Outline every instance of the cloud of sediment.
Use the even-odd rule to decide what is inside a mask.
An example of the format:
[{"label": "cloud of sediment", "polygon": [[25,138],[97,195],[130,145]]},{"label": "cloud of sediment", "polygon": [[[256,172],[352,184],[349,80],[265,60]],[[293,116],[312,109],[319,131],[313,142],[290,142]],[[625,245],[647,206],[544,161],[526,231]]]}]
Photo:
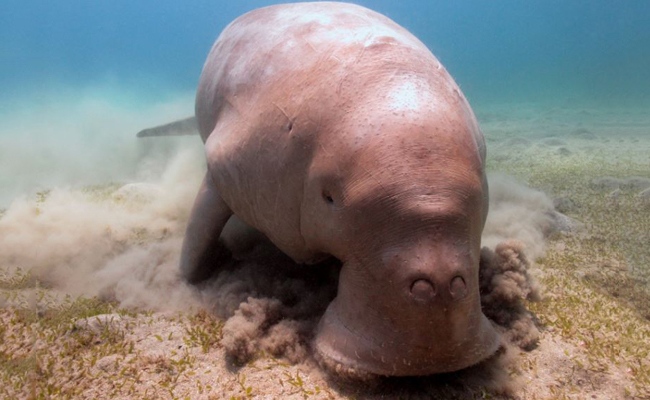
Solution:
[{"label": "cloud of sediment", "polygon": [[[149,107],[108,103],[100,97],[88,95],[63,104],[51,103],[11,114],[2,126],[0,152],[3,207],[8,207],[0,219],[0,267],[8,276],[20,269],[31,274],[41,285],[71,294],[99,295],[119,301],[123,306],[146,307],[156,304],[161,308],[182,307],[191,297],[191,290],[178,284],[175,266],[188,214],[204,169],[202,147],[198,137],[153,141],[135,139],[137,130],[159,123],[170,116],[187,115],[186,99]],[[38,190],[46,191],[36,196]]]},{"label": "cloud of sediment", "polygon": [[511,177],[497,173],[488,175],[490,198],[490,207],[482,239],[482,245],[493,249],[500,243],[510,239],[516,239],[524,245],[526,254],[533,259],[542,255],[544,251],[545,235],[552,227],[554,223],[553,214],[554,208],[552,200],[544,193],[530,188]]},{"label": "cloud of sediment", "polygon": [[[162,121],[186,117],[193,112],[192,95],[181,96],[175,100],[152,105],[144,105],[126,95],[119,98],[107,98],[103,90],[89,90],[80,92],[68,93],[57,93],[56,98],[42,98],[36,95],[32,104],[16,105],[13,109],[1,110],[0,143],[0,209],[5,208],[18,196],[58,187],[66,187],[138,179],[151,179],[159,175],[164,164],[154,157],[143,158],[150,153],[151,141],[136,141],[134,137],[139,130],[158,124]],[[166,145],[158,143],[157,147],[161,150]]]}]

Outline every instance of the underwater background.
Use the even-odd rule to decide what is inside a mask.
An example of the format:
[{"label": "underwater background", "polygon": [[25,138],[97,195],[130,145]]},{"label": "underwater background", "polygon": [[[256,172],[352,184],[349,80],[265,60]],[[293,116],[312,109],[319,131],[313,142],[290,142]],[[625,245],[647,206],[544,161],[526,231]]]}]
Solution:
[{"label": "underwater background", "polygon": [[[449,70],[472,103],[495,102],[549,102],[568,101],[613,106],[636,106],[650,103],[650,3],[642,0],[611,1],[507,0],[496,2],[470,1],[400,1],[376,0],[356,2],[386,15],[408,29],[424,42]],[[236,17],[251,9],[282,2],[264,1],[159,1],[155,2],[62,0],[58,2],[5,0],[0,6],[0,51],[3,61],[0,65],[1,104],[4,112],[44,96],[83,90],[89,87],[102,88],[114,96],[128,96],[143,102],[153,102],[195,89],[207,52],[222,29]]]},{"label": "underwater background", "polygon": [[[0,156],[5,159],[0,168],[0,205],[6,207],[12,198],[41,186],[41,182],[71,183],[92,181],[94,174],[99,178],[121,177],[134,162],[118,162],[120,147],[123,160],[133,154],[133,144],[116,139],[130,137],[125,130],[139,131],[146,122],[154,125],[192,114],[194,93],[206,55],[221,30],[233,19],[251,9],[277,3],[270,1],[161,1],[155,2],[62,0],[55,2],[5,0],[0,5],[0,119]],[[377,1],[358,1],[358,3],[383,13],[408,29],[426,44],[455,78],[481,121],[481,113],[497,104],[569,107],[593,107],[608,111],[645,113],[650,107],[650,4],[646,1],[498,1]],[[87,169],[67,166],[68,173],[57,174],[58,168],[51,168],[39,179],[33,176],[34,162],[46,169],[49,163],[35,159],[57,158],[55,154],[69,154],[69,141],[75,148],[84,142],[87,155],[75,154]],[[115,171],[110,173],[92,168],[93,146],[114,146]],[[152,108],[174,102],[175,113],[167,110],[157,119]],[[53,132],[52,127],[59,124],[66,128]],[[93,126],[93,121],[101,120],[101,128]],[[143,116],[138,127],[137,115]]]},{"label": "underwater background", "polygon": [[[166,364],[153,368],[160,354],[181,363],[170,350],[187,344],[199,361],[185,371],[211,370],[199,378],[188,376],[172,395],[200,398],[210,385],[234,397],[269,393],[283,399],[285,387],[294,387],[309,356],[303,331],[279,324],[262,329],[280,302],[291,298],[287,323],[320,317],[320,307],[296,318],[293,299],[331,296],[327,287],[314,288],[253,263],[201,292],[187,286],[177,275],[178,258],[189,211],[206,167],[199,136],[135,138],[138,131],[193,115],[194,94],[206,56],[220,32],[234,19],[251,9],[281,3],[270,1],[173,1],[3,0],[0,4],[0,397],[26,397],[25,388],[69,395],[146,397],[150,389],[161,398],[160,382],[177,381],[184,371]],[[472,106],[487,140],[490,211],[482,244],[518,266],[532,288],[515,299],[526,323],[517,327],[533,345],[517,353],[518,367],[496,368],[501,375],[484,380],[481,369],[452,379],[478,378],[469,398],[485,398],[484,388],[500,399],[516,394],[525,399],[586,398],[650,398],[650,0],[411,1],[368,0],[355,2],[388,16],[424,42],[455,79]],[[130,331],[144,361],[135,370],[150,370],[145,385],[138,379],[130,386],[113,386],[114,379],[129,380],[131,375],[109,369],[116,359],[95,363],[95,358],[115,356],[109,346],[81,347],[93,372],[74,388],[66,374],[82,356],[57,347],[69,339],[68,322],[91,315],[117,313],[118,305],[139,323],[152,315],[141,311],[182,311],[207,304],[223,321],[204,315],[183,321],[156,315],[148,330]],[[264,369],[245,368],[252,386],[226,370],[221,328],[254,349],[296,351],[292,366],[263,358]],[[331,395],[322,398],[381,398],[386,392],[371,394],[346,391],[319,378],[315,369],[307,369],[306,388]],[[46,348],[62,372],[40,370],[39,384],[25,385],[36,362],[21,352],[41,353]],[[431,399],[448,382],[444,380],[402,385]],[[246,306],[259,321],[253,334],[239,328]],[[36,318],[47,337],[32,341],[32,318]],[[305,389],[291,394],[298,399],[309,393]],[[530,293],[542,293],[534,302]],[[209,332],[199,336],[197,326]],[[79,294],[92,300],[75,300]]]}]

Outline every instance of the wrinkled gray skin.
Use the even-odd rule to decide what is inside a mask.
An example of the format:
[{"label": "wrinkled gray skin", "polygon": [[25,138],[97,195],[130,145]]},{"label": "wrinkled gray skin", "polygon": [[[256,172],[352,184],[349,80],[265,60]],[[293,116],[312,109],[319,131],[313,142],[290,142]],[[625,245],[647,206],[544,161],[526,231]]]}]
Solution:
[{"label": "wrinkled gray skin", "polygon": [[340,3],[304,3],[268,7],[247,13],[228,25],[214,45],[203,68],[196,100],[196,118],[206,151],[208,170],[194,206],[183,249],[180,271],[189,282],[197,283],[217,271],[225,252],[218,241],[222,228],[233,214],[268,237],[275,245],[299,263],[313,263],[333,255],[343,263],[337,295],[320,322],[313,345],[316,352],[330,363],[374,374],[398,376],[430,374],[458,370],[474,364],[493,354],[499,345],[497,335],[481,311],[478,284],[480,238],[488,210],[484,140],[469,105],[450,75],[419,40],[388,18],[359,6]]}]

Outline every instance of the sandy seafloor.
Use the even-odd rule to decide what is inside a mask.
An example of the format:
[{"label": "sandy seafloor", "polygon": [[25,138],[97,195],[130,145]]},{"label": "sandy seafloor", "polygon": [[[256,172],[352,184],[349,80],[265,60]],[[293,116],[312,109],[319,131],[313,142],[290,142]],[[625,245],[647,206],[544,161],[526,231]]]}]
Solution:
[{"label": "sandy seafloor", "polygon": [[[542,288],[542,301],[525,303],[541,336],[528,350],[510,349],[507,359],[497,365],[449,375],[359,383],[339,382],[327,377],[293,340],[300,340],[291,326],[272,325],[287,334],[259,338],[255,332],[266,322],[247,295],[255,294],[255,278],[244,274],[220,285],[227,295],[208,290],[201,292],[181,285],[174,269],[189,208],[201,177],[200,146],[183,151],[160,176],[122,190],[123,182],[98,182],[98,186],[53,190],[14,201],[3,213],[0,223],[0,398],[53,398],[342,399],[442,398],[599,399],[650,398],[650,115],[645,110],[580,108],[567,104],[555,107],[528,105],[482,107],[476,110],[488,145],[488,171],[513,176],[521,183],[544,193],[555,208],[575,222],[565,231],[516,238],[527,244],[532,261],[531,272]],[[250,346],[243,366],[225,354],[232,341],[233,329],[240,329],[241,346]],[[494,213],[522,206],[497,184],[492,192],[498,202]],[[225,328],[214,313],[224,315],[236,312],[243,323]],[[507,229],[485,241],[491,247],[511,231]],[[505,219],[498,223],[514,227],[522,221]],[[268,353],[283,347],[278,358]],[[268,312],[273,303],[258,305]],[[249,309],[239,307],[241,301],[247,302]]]}]

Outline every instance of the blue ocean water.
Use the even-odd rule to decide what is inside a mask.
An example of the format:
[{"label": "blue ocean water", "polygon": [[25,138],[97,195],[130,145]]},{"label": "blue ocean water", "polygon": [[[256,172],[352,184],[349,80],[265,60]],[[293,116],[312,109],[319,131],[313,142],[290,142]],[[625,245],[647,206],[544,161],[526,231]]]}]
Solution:
[{"label": "blue ocean water", "polygon": [[[506,0],[495,2],[472,0],[448,1],[413,1],[365,0],[358,3],[383,13],[409,29],[430,47],[456,79],[469,99],[476,102],[515,101],[553,101],[560,98],[586,102],[627,104],[650,103],[650,2],[643,0],[612,1],[604,0],[534,0],[528,1]],[[199,0],[184,2],[165,0],[156,2],[63,0],[52,2],[37,0],[4,0],[0,5],[0,103],[5,107],[23,101],[32,102],[45,92],[72,91],[91,86],[117,92],[127,92],[140,99],[154,99],[194,90],[207,52],[220,31],[232,20],[248,10],[280,2],[258,0],[232,1]]]}]

